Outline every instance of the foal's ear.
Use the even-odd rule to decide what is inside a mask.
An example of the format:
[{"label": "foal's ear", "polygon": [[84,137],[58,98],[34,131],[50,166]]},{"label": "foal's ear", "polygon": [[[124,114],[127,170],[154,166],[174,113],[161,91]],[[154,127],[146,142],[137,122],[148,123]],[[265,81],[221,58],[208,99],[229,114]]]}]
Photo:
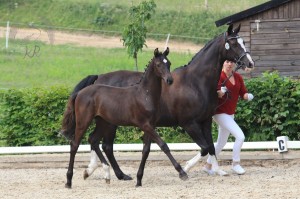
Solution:
[{"label": "foal's ear", "polygon": [[227,35],[231,35],[232,33],[233,28],[233,24],[230,24],[227,31]]},{"label": "foal's ear", "polygon": [[154,56],[157,57],[158,57],[160,53],[159,52],[158,48],[157,47],[154,51]]},{"label": "foal's ear", "polygon": [[168,56],[169,52],[169,47],[167,47],[165,51],[163,53],[164,56]]}]

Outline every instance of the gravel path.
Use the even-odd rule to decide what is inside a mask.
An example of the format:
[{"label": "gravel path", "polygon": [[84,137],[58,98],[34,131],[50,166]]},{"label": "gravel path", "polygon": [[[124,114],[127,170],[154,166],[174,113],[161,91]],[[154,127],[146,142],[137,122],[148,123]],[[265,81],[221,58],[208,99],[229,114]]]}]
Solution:
[{"label": "gravel path", "polygon": [[[143,181],[143,187],[135,188],[137,170],[141,153],[116,153],[116,157],[119,161],[122,170],[134,178],[132,181],[120,181],[112,174],[111,184],[106,184],[103,175],[103,170],[99,167],[89,179],[83,181],[83,172],[88,162],[89,154],[85,153],[80,153],[76,156],[75,169],[72,189],[65,189],[68,154],[15,155],[4,156],[0,156],[0,192],[1,198],[6,199],[20,198],[24,199],[41,198],[83,198],[87,199],[92,198],[110,199],[115,198],[133,199],[160,198],[160,199],[167,198],[173,199],[178,198],[195,198],[208,199],[212,198],[233,199],[279,198],[292,199],[300,198],[299,185],[300,179],[299,158],[293,159],[276,159],[279,157],[278,152],[261,153],[261,157],[266,157],[259,160],[259,152],[253,153],[250,159],[247,154],[242,154],[244,167],[247,171],[246,175],[240,176],[231,173],[230,168],[230,162],[227,156],[230,152],[224,154],[220,161],[222,168],[230,173],[230,176],[225,177],[217,176],[209,176],[201,171],[204,161],[200,163],[188,173],[190,178],[186,181],[180,180],[177,173],[169,161],[167,161],[164,154],[159,152],[151,153],[145,169]],[[196,152],[177,152],[174,156],[183,166],[185,161],[194,155]],[[299,153],[293,153],[293,154],[299,157]]]}]

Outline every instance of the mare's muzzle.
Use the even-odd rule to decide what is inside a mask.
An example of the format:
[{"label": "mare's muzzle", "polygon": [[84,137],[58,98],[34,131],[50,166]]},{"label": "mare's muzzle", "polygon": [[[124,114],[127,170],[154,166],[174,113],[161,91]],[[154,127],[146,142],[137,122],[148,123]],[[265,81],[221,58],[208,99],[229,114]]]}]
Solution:
[{"label": "mare's muzzle", "polygon": [[[250,70],[254,69],[254,62],[252,60],[249,52],[246,52],[242,54],[239,58],[235,60],[236,64],[239,67],[237,68],[241,68],[245,69]],[[242,60],[246,59],[248,63],[244,63],[246,62]]]}]

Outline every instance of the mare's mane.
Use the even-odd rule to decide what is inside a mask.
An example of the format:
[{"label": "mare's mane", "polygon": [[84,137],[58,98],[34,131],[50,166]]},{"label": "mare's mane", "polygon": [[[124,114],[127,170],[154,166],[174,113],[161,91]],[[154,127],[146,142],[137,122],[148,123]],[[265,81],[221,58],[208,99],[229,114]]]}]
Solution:
[{"label": "mare's mane", "polygon": [[184,68],[190,65],[190,64],[194,59],[196,57],[201,53],[211,46],[212,44],[215,40],[217,38],[221,35],[225,33],[223,33],[213,38],[212,40],[208,41],[202,49],[196,53],[188,63],[175,69],[174,71],[180,69]]}]

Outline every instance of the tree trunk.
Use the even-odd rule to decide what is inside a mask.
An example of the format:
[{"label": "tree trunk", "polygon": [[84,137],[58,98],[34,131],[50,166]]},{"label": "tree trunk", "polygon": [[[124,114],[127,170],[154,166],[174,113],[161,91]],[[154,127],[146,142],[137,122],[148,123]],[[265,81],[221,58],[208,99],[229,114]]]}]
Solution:
[{"label": "tree trunk", "polygon": [[138,71],[138,67],[137,58],[137,52],[134,53],[135,67],[136,71]]}]

